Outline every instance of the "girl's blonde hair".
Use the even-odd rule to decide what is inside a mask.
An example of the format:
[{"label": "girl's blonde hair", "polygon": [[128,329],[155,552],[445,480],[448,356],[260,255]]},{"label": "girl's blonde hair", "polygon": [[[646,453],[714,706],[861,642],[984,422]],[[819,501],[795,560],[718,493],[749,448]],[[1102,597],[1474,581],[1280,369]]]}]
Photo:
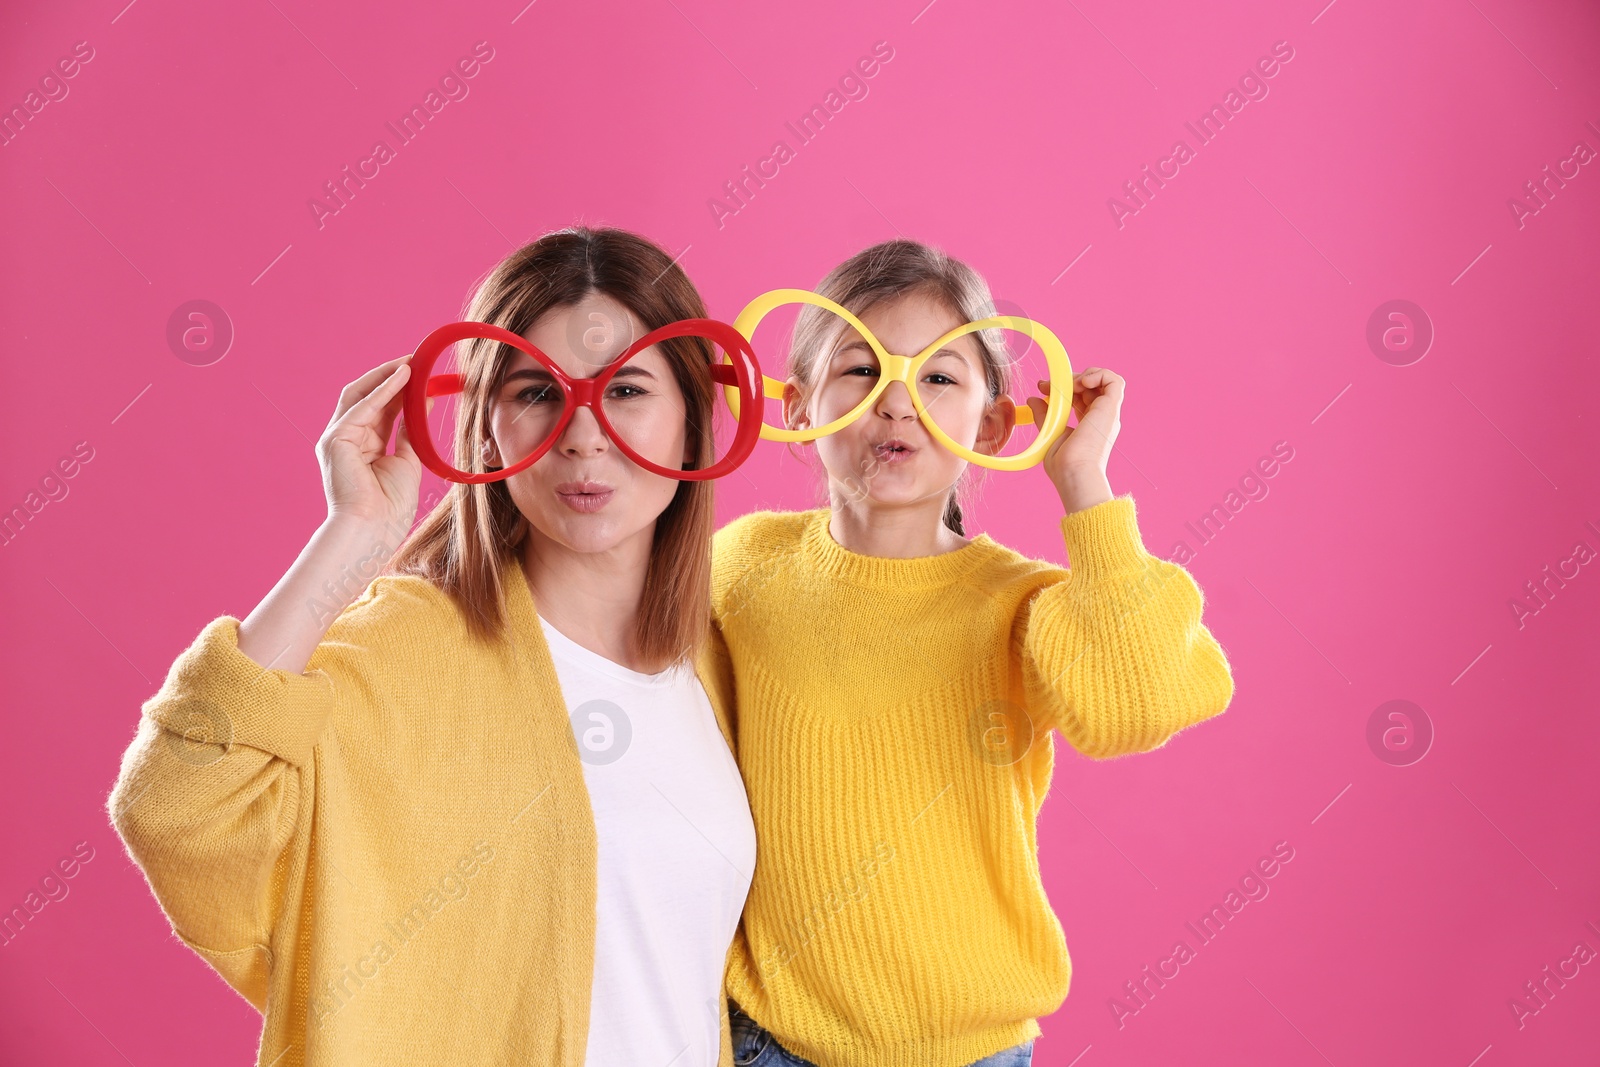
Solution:
[{"label": "girl's blonde hair", "polygon": [[[897,238],[866,248],[838,265],[824,277],[814,290],[858,316],[880,302],[916,294],[926,295],[943,303],[966,323],[997,314],[988,283],[966,264],[933,247],[905,238]],[[802,406],[809,401],[817,362],[829,355],[846,325],[837,315],[813,305],[802,305],[795,323],[788,355],[788,374],[799,382]],[[1011,364],[1000,329],[988,329],[973,334],[983,359],[990,401],[1011,390]],[[947,499],[943,520],[950,529],[964,536],[961,502],[962,482],[958,482]]]},{"label": "girl's blonde hair", "polygon": [[[592,292],[609,296],[638,316],[646,332],[680,319],[708,317],[698,290],[668,254],[645,237],[620,229],[577,226],[547,234],[507,255],[478,285],[461,315],[464,321],[488,322],[522,336],[548,311],[577,304]],[[501,609],[504,581],[524,581],[518,565],[530,529],[503,481],[481,484],[456,483],[400,546],[385,571],[424,577],[449,595],[463,611],[470,634],[486,641],[502,639],[506,622]],[[635,623],[635,639],[641,659],[662,669],[696,653],[709,625],[710,543],[715,523],[711,480],[685,481],[656,522],[650,560]],[[484,339],[456,346],[464,384],[453,454],[471,458],[477,471],[489,433],[489,407],[516,352],[510,345]],[[709,464],[713,451],[713,383],[703,368],[715,358],[711,343],[696,336],[659,342],[684,397],[688,440],[699,443],[697,467]]]}]

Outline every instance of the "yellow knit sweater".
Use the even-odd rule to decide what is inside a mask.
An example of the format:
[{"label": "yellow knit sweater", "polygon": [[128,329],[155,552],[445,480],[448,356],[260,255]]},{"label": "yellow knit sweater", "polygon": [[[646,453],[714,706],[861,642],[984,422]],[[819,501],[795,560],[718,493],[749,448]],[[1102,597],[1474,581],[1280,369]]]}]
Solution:
[{"label": "yellow knit sweater", "polygon": [[[595,946],[597,836],[580,761],[554,667],[527,582],[516,567],[505,578],[510,641],[497,649],[473,641],[448,596],[421,578],[381,576],[335,621],[302,674],[263,669],[238,649],[238,619],[226,615],[208,624],[146,704],[107,807],[114,825],[146,876],[175,933],[264,1015],[259,1065],[460,1064],[583,1067]],[[721,639],[714,634],[696,665],[730,746],[730,676]],[[732,1065],[725,998],[718,997],[722,1031],[720,1064]]]},{"label": "yellow knit sweater", "polygon": [[1158,748],[1178,731],[1224,711],[1234,691],[1226,656],[1201,621],[1203,595],[1184,568],[1149,554],[1139,536],[1133,499],[1125,495],[1065,517],[1060,522],[1072,569],[1024,557],[981,534],[956,552],[914,559],[877,558],[846,551],[829,534],[829,510],[749,514],[720,529],[714,543],[713,605],[731,654],[738,700],[736,747],[757,830],[759,858],[725,983],[732,998],[790,1050],[825,1067],[958,1067],[1040,1034],[1036,1018],[1056,1011],[1069,990],[1070,962],[1061,926],[1042,891],[1034,824],[1052,777],[1054,729],[1088,757],[1101,759]]}]

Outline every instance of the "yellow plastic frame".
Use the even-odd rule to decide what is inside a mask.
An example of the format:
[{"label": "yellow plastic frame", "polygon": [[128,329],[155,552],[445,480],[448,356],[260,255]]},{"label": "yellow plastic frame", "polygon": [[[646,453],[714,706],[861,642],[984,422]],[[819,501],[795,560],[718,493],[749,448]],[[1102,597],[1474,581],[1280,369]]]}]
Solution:
[{"label": "yellow plastic frame", "polygon": [[[853,314],[830,299],[805,289],[774,289],[749,301],[732,325],[751,342],[756,328],[764,317],[779,306],[791,303],[808,303],[832,312],[858,331],[876,355],[880,369],[879,379],[867,396],[848,413],[818,428],[791,430],[762,422],[760,433],[762,439],[789,442],[809,441],[833,433],[866,413],[892,381],[904,382],[923,426],[946,448],[970,462],[990,469],[1020,471],[1041,462],[1046,450],[1065,431],[1071,410],[1073,376],[1069,358],[1061,341],[1049,328],[1035,320],[1013,316],[995,316],[963,324],[935,340],[913,357],[889,353],[875,335]],[[977,452],[953,440],[933,421],[919,395],[914,379],[923,364],[944,345],[967,334],[997,326],[1027,334],[1044,352],[1052,383],[1068,383],[1065,389],[1053,388],[1046,399],[1047,411],[1036,440],[1021,452],[1010,456],[993,456]],[[764,375],[763,391],[767,399],[782,399],[786,382]],[[1031,407],[1018,403],[1015,422],[1019,425],[1034,423]],[[736,417],[739,412],[739,398],[735,388],[725,385],[727,401]]]}]

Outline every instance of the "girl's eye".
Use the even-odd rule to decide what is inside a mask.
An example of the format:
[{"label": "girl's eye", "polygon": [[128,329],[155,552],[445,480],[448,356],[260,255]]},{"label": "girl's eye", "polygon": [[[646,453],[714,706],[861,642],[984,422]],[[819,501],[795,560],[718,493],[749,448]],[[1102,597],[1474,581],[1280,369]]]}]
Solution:
[{"label": "girl's eye", "polygon": [[845,376],[855,375],[860,376],[857,372],[864,372],[866,376],[876,376],[878,368],[874,365],[859,365],[849,368],[844,371]]},{"label": "girl's eye", "polygon": [[938,385],[956,385],[955,380],[944,374],[936,372],[928,375],[927,379],[930,383]]}]

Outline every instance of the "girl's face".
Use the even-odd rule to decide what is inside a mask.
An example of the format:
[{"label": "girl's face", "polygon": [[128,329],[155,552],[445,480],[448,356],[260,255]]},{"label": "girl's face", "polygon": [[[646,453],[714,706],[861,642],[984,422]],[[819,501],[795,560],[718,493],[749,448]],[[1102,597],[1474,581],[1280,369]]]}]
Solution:
[{"label": "girl's face", "polygon": [[[506,480],[512,499],[538,536],[579,552],[605,551],[644,532],[647,536],[678,490],[680,481],[646,471],[620,451],[588,408],[579,407],[548,452],[531,466]],[[665,467],[681,467],[692,458],[687,435],[685,401],[667,357],[654,345],[634,355],[607,385],[602,402],[608,416],[634,450]],[[631,311],[607,295],[592,292],[576,305],[554,308],[541,317],[523,336],[573,378],[592,378],[647,330]],[[501,457],[527,456],[547,434],[561,413],[563,401],[551,374],[530,356],[518,350],[509,365],[489,417],[490,444],[485,453],[493,466],[510,465]]]},{"label": "girl's face", "polygon": [[[936,441],[920,421],[904,383],[896,381],[854,422],[814,442],[830,481],[830,497],[897,506],[937,500],[939,509],[968,464]],[[1015,423],[1015,409],[1009,396],[990,401],[984,363],[976,337],[969,334],[950,343],[923,363],[917,375],[917,391],[929,413],[947,435],[978,452],[993,454],[1002,449]],[[814,367],[811,395],[802,411],[794,382],[786,391],[785,410],[791,429],[823,425],[847,413],[867,395],[879,378],[877,359],[862,335],[846,325],[829,354],[820,355]],[[911,356],[965,321],[939,299],[916,293],[879,302],[857,316],[890,353]]]}]

